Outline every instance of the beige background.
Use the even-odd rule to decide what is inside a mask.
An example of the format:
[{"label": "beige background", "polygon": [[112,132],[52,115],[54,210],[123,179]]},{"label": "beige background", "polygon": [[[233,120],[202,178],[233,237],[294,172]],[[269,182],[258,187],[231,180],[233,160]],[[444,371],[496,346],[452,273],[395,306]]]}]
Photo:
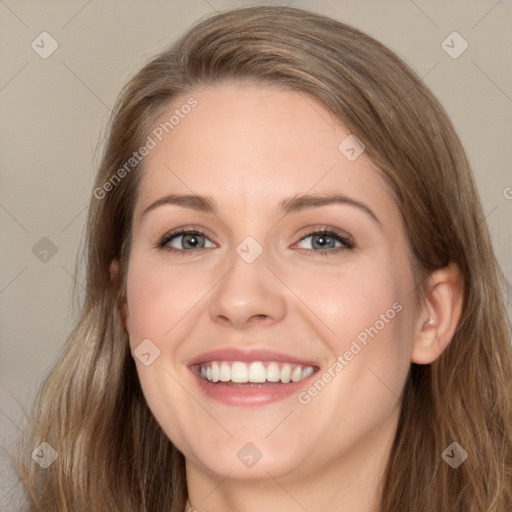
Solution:
[{"label": "beige background", "polygon": [[[75,260],[84,228],[86,208],[99,155],[99,141],[115,98],[125,81],[148,58],[188,28],[194,21],[221,9],[254,3],[226,0],[85,1],[28,1],[0,0],[1,117],[0,186],[0,225],[2,231],[0,285],[0,445],[0,509],[15,511],[16,481],[8,467],[5,452],[23,427],[23,409],[57,354],[71,328],[74,315],[71,304]],[[462,139],[474,170],[498,257],[509,280],[512,275],[512,188],[512,106],[512,4],[511,0],[449,1],[404,0],[382,1],[285,1],[272,3],[308,8],[361,28],[390,47],[420,74],[448,111]],[[458,31],[470,46],[458,59],[451,58],[440,45],[451,32]],[[45,60],[31,48],[31,42],[45,30],[58,42],[58,49]],[[51,240],[58,252],[44,264],[31,250],[43,236]]]}]

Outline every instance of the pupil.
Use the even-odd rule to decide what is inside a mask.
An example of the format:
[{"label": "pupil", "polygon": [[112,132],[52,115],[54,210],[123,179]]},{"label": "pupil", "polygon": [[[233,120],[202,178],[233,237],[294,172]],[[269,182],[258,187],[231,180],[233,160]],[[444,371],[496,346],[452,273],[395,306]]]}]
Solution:
[{"label": "pupil", "polygon": [[328,244],[327,240],[330,239],[332,239],[332,237],[324,235],[317,235],[317,245],[318,245],[323,248]]},{"label": "pupil", "polygon": [[185,235],[184,239],[184,243],[187,244],[191,245],[192,247],[196,247],[201,245],[198,240],[198,235],[192,234],[188,235]]}]

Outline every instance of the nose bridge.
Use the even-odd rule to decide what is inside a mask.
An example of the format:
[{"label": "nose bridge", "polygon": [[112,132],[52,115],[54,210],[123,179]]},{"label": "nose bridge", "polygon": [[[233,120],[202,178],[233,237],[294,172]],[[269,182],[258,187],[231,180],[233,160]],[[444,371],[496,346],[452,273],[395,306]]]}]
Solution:
[{"label": "nose bridge", "polygon": [[269,264],[267,251],[263,248],[263,240],[260,244],[254,236],[247,236],[235,247],[229,258],[229,270],[213,289],[210,304],[210,316],[216,321],[228,321],[237,327],[243,327],[253,322],[258,318],[262,321],[269,322],[281,320],[285,313],[285,298],[279,282],[266,266]]}]

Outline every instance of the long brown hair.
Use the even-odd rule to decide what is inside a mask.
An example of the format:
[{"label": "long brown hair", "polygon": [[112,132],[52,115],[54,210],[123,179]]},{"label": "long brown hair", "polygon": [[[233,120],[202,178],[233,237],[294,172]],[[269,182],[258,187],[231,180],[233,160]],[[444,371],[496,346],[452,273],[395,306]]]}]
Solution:
[{"label": "long brown hair", "polygon": [[[19,471],[33,512],[118,510],[144,512],[183,512],[187,494],[184,459],[156,423],[143,398],[119,308],[114,309],[124,300],[133,208],[144,160],[120,173],[130,156],[147,142],[147,138],[173,100],[217,81],[248,80],[290,88],[316,99],[365,144],[367,154],[380,169],[403,216],[417,277],[416,297],[422,298],[425,275],[452,262],[461,270],[464,291],[463,312],[452,341],[439,358],[429,366],[412,364],[404,391],[400,421],[382,484],[380,512],[416,511],[509,512],[512,508],[512,353],[509,323],[502,295],[507,285],[493,252],[486,223],[466,155],[443,108],[415,73],[386,47],[352,27],[308,11],[283,7],[259,6],[227,11],[203,20],[141,69],[122,91],[111,118],[105,148],[90,201],[86,237],[86,291],[78,320],[58,361],[47,377],[35,405],[30,438],[20,456]],[[45,470],[30,459],[31,450],[46,441],[58,452],[58,460]],[[454,470],[440,455],[454,440],[470,453],[466,461]],[[120,261],[116,278],[111,280],[110,267],[112,260]]]}]

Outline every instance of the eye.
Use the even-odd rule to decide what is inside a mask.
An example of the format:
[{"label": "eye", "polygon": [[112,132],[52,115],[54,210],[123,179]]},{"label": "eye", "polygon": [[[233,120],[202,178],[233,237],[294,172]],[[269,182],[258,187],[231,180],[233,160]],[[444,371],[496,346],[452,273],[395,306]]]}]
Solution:
[{"label": "eye", "polygon": [[353,241],[348,237],[334,230],[330,229],[320,228],[321,229],[316,229],[301,239],[299,243],[311,239],[308,245],[313,248],[306,248],[302,250],[307,254],[312,254],[314,253],[324,255],[335,254],[341,251],[353,249],[355,245]]},{"label": "eye", "polygon": [[[300,240],[299,244],[311,239],[309,245],[313,248],[301,248],[301,252],[308,254],[332,255],[341,251],[353,249],[355,245],[351,238],[333,229],[319,228],[309,233]],[[184,228],[164,235],[157,244],[158,249],[172,252],[176,254],[183,255],[187,253],[195,252],[194,249],[202,249],[215,246],[204,234],[196,228]],[[207,241],[211,244],[206,246]]]},{"label": "eye", "polygon": [[185,252],[189,252],[195,249],[201,249],[215,246],[212,242],[211,245],[204,245],[206,244],[205,240],[208,240],[205,235],[196,229],[186,228],[167,234],[162,237],[158,243],[157,247],[160,249],[182,254]]}]

